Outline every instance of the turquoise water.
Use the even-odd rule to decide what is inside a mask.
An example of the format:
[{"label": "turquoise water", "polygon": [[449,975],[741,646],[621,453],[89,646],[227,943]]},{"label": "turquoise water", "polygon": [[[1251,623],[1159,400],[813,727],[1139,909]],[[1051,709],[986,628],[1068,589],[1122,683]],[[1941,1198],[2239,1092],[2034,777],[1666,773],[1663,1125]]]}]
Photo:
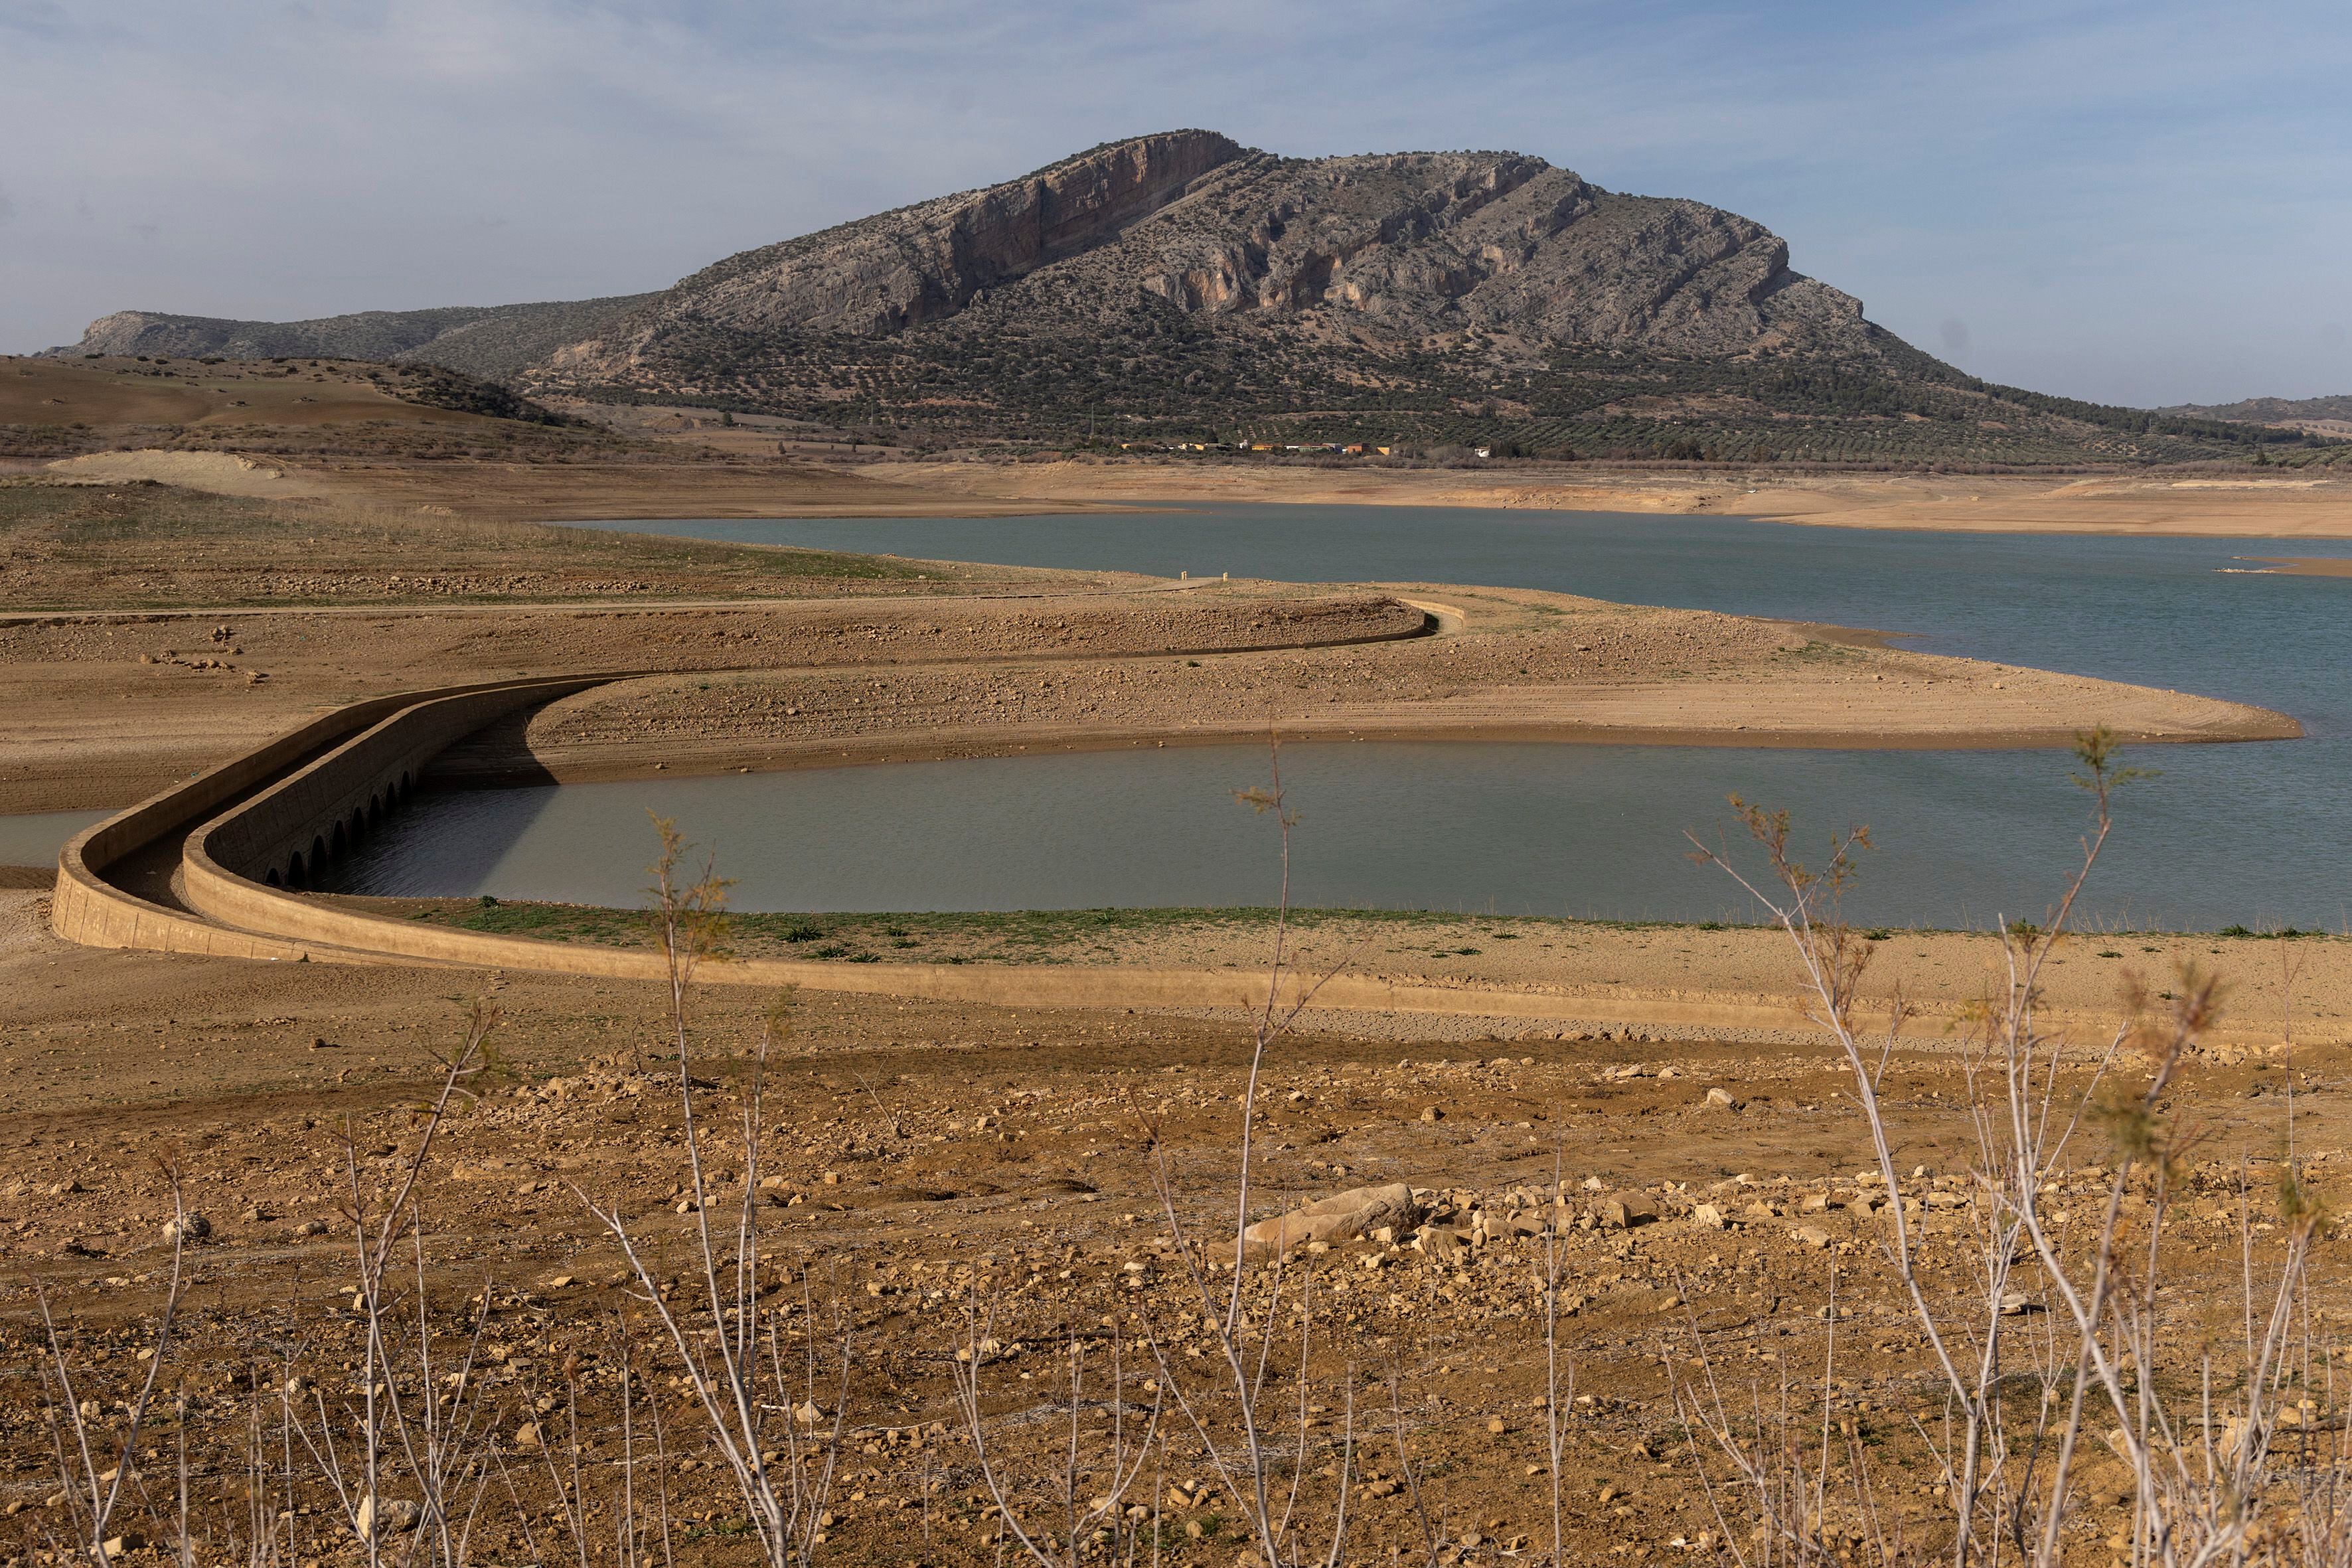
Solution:
[{"label": "turquoise water", "polygon": [[[1232,507],[1082,518],[598,523],[615,530],[1010,563],[1328,581],[1402,580],[1542,587],[1608,598],[1882,627],[1918,647],[2235,698],[2293,712],[2311,735],[2304,742],[2147,749],[2137,760],[2164,773],[2125,796],[2122,826],[2091,901],[2096,919],[2137,926],[2342,926],[2352,894],[2343,869],[2352,819],[2352,581],[2249,573],[2242,557],[2352,553],[2345,542],[2007,536],[1815,529],[1738,520],[1402,508]],[[1868,822],[1879,842],[1853,910],[1878,923],[1984,924],[1997,912],[2038,914],[2054,894],[2085,823],[2063,753],[2031,750],[1949,752],[1384,743],[1293,747],[1285,764],[1300,811],[1297,890],[1301,902],[1702,920],[1738,912],[1718,879],[1687,864],[1683,832],[1720,827],[1727,793],[1791,807],[1809,844],[1848,823]],[[406,819],[351,871],[353,889],[636,902],[651,806],[717,847],[746,909],[862,910],[1267,902],[1275,890],[1267,833],[1228,794],[1264,777],[1265,757],[1252,747],[1139,752],[521,790],[462,797]]]}]

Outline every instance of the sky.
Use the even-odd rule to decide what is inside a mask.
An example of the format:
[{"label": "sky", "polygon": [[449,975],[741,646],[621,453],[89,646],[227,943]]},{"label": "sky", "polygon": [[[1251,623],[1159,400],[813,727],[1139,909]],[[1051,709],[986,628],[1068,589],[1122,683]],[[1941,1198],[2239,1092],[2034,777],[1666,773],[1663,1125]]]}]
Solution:
[{"label": "sky", "polygon": [[1744,213],[1788,239],[1794,267],[1862,298],[1871,319],[1977,375],[2042,390],[2136,405],[2352,393],[2352,15],[2343,0],[1906,3],[1785,0],[1781,4],[1213,0],[0,0],[0,353],[72,342],[90,319],[119,308],[281,320],[354,310],[573,298],[657,289],[732,251],[1030,170],[1076,150],[1148,131],[1201,125],[1286,155],[1479,147],[1534,153],[1613,190],[1690,197]]}]

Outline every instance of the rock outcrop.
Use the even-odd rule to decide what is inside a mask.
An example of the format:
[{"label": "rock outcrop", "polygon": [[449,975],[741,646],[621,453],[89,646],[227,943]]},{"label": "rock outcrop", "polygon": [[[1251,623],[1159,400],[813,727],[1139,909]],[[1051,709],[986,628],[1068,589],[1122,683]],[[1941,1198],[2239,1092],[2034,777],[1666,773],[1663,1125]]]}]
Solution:
[{"label": "rock outcrop", "polygon": [[1010,183],[935,200],[730,257],[649,300],[623,328],[643,333],[667,321],[688,315],[748,331],[891,332],[954,314],[987,289],[1021,279],[1042,266],[1108,242],[1180,196],[1202,175],[1246,154],[1239,145],[1214,132],[1186,131],[1147,136],[1092,150]]},{"label": "rock outcrop", "polygon": [[1356,1239],[1383,1226],[1402,1231],[1418,1224],[1426,1212],[1408,1184],[1397,1184],[1353,1189],[1311,1203],[1288,1213],[1248,1226],[1243,1235],[1245,1246],[1255,1253],[1275,1254],[1313,1242],[1332,1243]]},{"label": "rock outcrop", "polygon": [[1787,245],[1756,222],[1694,202],[1613,195],[1542,160],[1512,153],[1402,153],[1298,160],[1248,150],[1212,132],[1179,131],[1107,145],[1000,185],[949,196],[732,257],[644,301],[600,335],[551,354],[547,369],[572,383],[688,378],[708,368],[720,342],[737,351],[817,333],[872,337],[901,333],[982,306],[998,331],[1064,332],[1076,317],[1112,322],[1161,301],[1189,315],[1237,326],[1314,314],[1322,327],[1402,350],[1450,331],[1507,333],[1530,343],[1591,343],[1700,354],[1733,354],[1771,345],[1853,348],[1869,338],[1859,300],[1790,270]]}]

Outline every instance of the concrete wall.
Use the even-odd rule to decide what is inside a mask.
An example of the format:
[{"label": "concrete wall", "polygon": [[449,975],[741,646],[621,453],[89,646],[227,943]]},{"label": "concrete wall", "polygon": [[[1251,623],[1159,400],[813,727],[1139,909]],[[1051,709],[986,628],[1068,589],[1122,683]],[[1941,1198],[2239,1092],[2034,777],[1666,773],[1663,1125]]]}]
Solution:
[{"label": "concrete wall", "polygon": [[299,956],[272,942],[247,952],[253,945],[113,887],[101,875],[108,868],[191,823],[323,747],[414,700],[395,697],[351,705],[307,721],[250,752],[229,760],[87,829],[63,847],[51,911],[51,928],[58,937],[85,945],[189,952],[223,952],[255,957]]},{"label": "concrete wall", "polygon": [[310,778],[303,801],[317,816],[298,823],[300,805],[289,799],[254,817],[237,853],[253,853],[331,832],[338,818],[329,815],[355,794],[362,803],[383,784],[382,773],[346,779],[338,758],[353,737],[411,708],[442,700],[478,698],[498,715],[528,701],[625,677],[627,673],[562,679],[482,683],[365,700],[317,717],[83,831],[62,848],[49,918],[54,934],[82,945],[279,960],[325,956],[261,932],[228,930],[136,896],[107,879],[107,870],[205,818],[269,792],[289,771]]},{"label": "concrete wall", "polygon": [[523,707],[560,698],[615,678],[603,675],[516,683],[410,702],[199,828],[188,847],[191,860],[200,852],[224,869],[269,884],[295,885],[371,832],[410,795],[434,755],[477,730]]}]

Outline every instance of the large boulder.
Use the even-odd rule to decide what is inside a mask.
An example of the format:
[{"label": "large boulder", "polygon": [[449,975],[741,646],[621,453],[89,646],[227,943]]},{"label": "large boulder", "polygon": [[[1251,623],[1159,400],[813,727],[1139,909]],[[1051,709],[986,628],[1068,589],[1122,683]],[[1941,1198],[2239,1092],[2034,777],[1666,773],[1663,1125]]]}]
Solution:
[{"label": "large boulder", "polygon": [[1262,1254],[1277,1253],[1312,1242],[1339,1242],[1357,1238],[1384,1226],[1402,1231],[1418,1225],[1426,1213],[1408,1184],[1399,1184],[1344,1191],[1248,1227],[1243,1236],[1246,1247]]}]

